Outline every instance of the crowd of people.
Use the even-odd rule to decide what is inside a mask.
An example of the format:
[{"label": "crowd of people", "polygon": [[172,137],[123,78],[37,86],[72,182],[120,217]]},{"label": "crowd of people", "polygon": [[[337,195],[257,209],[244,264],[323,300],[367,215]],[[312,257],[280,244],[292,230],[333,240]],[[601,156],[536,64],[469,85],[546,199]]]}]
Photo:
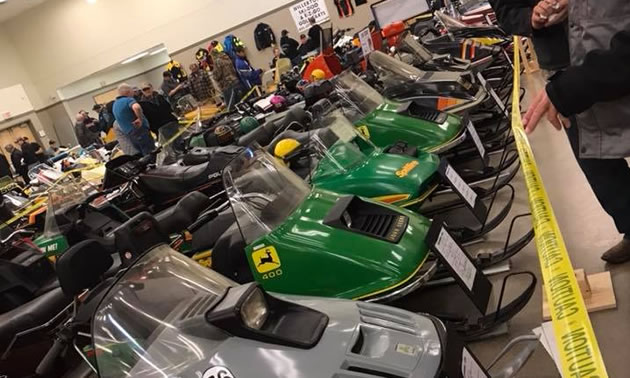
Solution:
[{"label": "crowd of people", "polygon": [[[167,70],[163,72],[163,80],[157,92],[151,83],[144,83],[139,87],[133,87],[125,83],[118,86],[118,98],[107,104],[96,104],[92,110],[97,113],[97,117],[92,117],[85,111],[80,111],[75,118],[74,130],[80,146],[102,145],[101,133],[113,132],[123,152],[130,155],[139,154],[146,155],[155,149],[155,136],[159,136],[161,127],[177,122],[178,104],[186,96],[191,96],[199,103],[213,102],[230,110],[253,87],[262,84],[262,70],[253,67],[247,57],[243,44],[238,42],[227,48],[213,40],[205,53],[197,56],[197,62],[189,65],[190,72],[186,76],[182,67],[172,61]],[[311,27],[307,34],[300,35],[300,43],[292,38],[287,30],[283,30],[279,46],[274,47],[273,68],[279,58],[289,58],[294,66],[309,52],[321,47],[323,29],[311,18]]]},{"label": "crowd of people", "polygon": [[[35,141],[31,141],[27,136],[17,138],[13,144],[7,144],[4,148],[10,155],[11,164],[4,154],[0,154],[0,177],[14,177],[14,173],[24,181],[24,183],[29,183],[28,173],[29,169],[53,156],[58,152],[58,148],[54,140],[50,140],[48,148],[44,149],[40,144]],[[11,168],[13,165],[13,171]]]}]

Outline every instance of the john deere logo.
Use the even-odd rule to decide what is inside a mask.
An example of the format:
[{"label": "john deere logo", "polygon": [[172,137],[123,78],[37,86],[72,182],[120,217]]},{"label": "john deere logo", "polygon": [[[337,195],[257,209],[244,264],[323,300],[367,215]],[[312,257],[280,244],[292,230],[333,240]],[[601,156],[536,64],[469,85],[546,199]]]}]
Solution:
[{"label": "john deere logo", "polygon": [[370,134],[368,129],[367,126],[363,125],[359,126],[357,126],[357,129],[362,136],[366,139],[370,139]]},{"label": "john deere logo", "polygon": [[254,251],[252,255],[252,259],[255,265],[258,272],[262,274],[276,269],[281,266],[281,262],[274,246],[267,246]]},{"label": "john deere logo", "polygon": [[396,172],[396,176],[400,177],[398,178],[403,178],[407,176],[415,167],[419,165],[419,161],[414,160],[405,164],[402,168],[397,171]]},{"label": "john deere logo", "polygon": [[234,376],[230,371],[230,370],[225,367],[221,366],[216,366],[207,370],[203,373],[202,378],[234,378]]}]

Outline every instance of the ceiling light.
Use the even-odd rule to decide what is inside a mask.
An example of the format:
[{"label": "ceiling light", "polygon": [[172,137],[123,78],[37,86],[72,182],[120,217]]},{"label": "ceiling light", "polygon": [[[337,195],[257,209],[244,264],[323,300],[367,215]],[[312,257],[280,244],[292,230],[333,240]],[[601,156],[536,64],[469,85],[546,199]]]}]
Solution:
[{"label": "ceiling light", "polygon": [[0,0],[0,4],[6,3],[8,1],[6,0]]},{"label": "ceiling light", "polygon": [[97,0],[96,0],[85,0],[88,2],[86,3],[93,4],[97,2]]},{"label": "ceiling light", "polygon": [[166,47],[162,47],[158,49],[153,51],[148,55],[151,55],[152,56],[164,51],[168,50],[167,49]]},{"label": "ceiling light", "polygon": [[141,53],[127,59],[121,62],[121,64],[127,64],[139,59],[149,54],[146,51]]}]

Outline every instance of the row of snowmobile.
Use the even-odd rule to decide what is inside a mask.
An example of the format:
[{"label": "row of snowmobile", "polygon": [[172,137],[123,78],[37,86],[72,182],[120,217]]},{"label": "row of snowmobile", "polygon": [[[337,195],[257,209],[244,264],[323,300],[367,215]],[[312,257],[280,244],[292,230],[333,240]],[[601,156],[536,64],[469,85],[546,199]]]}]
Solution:
[{"label": "row of snowmobile", "polygon": [[[274,110],[266,112],[251,101],[217,117],[168,134],[168,142],[146,157],[121,156],[107,162],[101,190],[54,211],[55,224],[70,246],[52,262],[32,247],[29,230],[6,227],[2,230],[2,274],[0,327],[1,371],[12,376],[189,377],[423,377],[514,376],[537,346],[537,338],[523,336],[507,347],[520,346],[512,359],[483,366],[465,343],[489,335],[519,313],[533,295],[537,280],[530,272],[510,273],[501,282],[496,309],[491,308],[496,290],[484,271],[510,259],[532,240],[534,231],[506,240],[504,248],[475,255],[466,252],[469,245],[480,242],[505,221],[514,223],[519,217],[510,217],[516,189],[510,184],[519,169],[505,103],[512,89],[509,63],[500,52],[509,46],[494,46],[482,65],[430,55],[422,65],[400,54],[373,52],[366,58],[368,69],[358,74],[350,70],[306,86],[283,85],[285,101],[275,101]],[[465,302],[479,314],[473,317],[443,312],[422,296],[445,282],[459,285],[463,297],[444,300]],[[524,288],[511,301],[503,298],[508,279],[519,276]],[[422,39],[409,33],[401,38],[414,48],[423,47]],[[422,311],[409,312],[418,302],[423,302]],[[457,69],[446,71],[448,62],[457,62]]]}]

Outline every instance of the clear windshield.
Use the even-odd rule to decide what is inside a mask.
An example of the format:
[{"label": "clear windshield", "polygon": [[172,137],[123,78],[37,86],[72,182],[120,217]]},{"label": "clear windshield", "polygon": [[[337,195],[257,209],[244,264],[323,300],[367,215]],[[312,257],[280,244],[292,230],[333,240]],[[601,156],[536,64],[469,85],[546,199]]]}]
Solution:
[{"label": "clear windshield", "polygon": [[317,162],[312,179],[320,178],[325,176],[343,174],[365,160],[366,156],[358,143],[362,143],[372,148],[376,148],[371,142],[363,137],[339,109],[317,120],[316,128],[321,127],[316,134],[312,136],[309,146],[310,151]]},{"label": "clear windshield", "polygon": [[230,287],[237,285],[221,275],[203,267],[165,245],[156,248],[141,258],[129,268],[103,299],[93,317],[93,338],[97,365],[100,377],[162,377],[195,376],[190,367],[209,358],[207,354],[217,342],[227,338],[222,332],[202,321],[191,321],[194,314],[203,313]]},{"label": "clear windshield", "polygon": [[181,124],[173,122],[167,124],[159,128],[158,143],[161,149],[156,158],[157,165],[169,165],[175,163],[181,156],[186,149],[187,142],[193,135],[202,131],[202,125],[200,119],[200,115],[196,119],[185,124]]},{"label": "clear windshield", "polygon": [[246,150],[226,166],[223,172],[224,185],[240,229],[247,244],[251,243],[260,237],[268,233],[283,222],[304,200],[311,190],[304,181],[289,169],[259,147],[245,149]]},{"label": "clear windshield", "polygon": [[380,105],[386,101],[377,91],[351,71],[346,71],[332,79],[332,82],[341,98],[350,106],[352,106],[364,115],[366,115],[375,110]]}]

